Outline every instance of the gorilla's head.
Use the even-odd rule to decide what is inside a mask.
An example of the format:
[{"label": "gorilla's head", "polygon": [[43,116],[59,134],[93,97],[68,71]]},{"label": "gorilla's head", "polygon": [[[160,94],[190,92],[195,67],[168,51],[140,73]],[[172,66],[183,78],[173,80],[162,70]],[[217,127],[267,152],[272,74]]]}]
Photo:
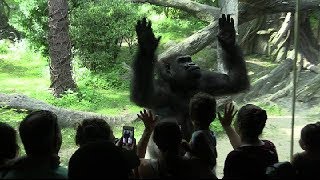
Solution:
[{"label": "gorilla's head", "polygon": [[179,56],[172,57],[165,59],[160,62],[160,74],[161,78],[165,80],[169,80],[169,82],[172,82],[185,85],[187,86],[196,83],[201,76],[201,71],[198,65],[193,62],[192,61],[191,56],[187,55],[183,56],[181,55],[177,55]]}]

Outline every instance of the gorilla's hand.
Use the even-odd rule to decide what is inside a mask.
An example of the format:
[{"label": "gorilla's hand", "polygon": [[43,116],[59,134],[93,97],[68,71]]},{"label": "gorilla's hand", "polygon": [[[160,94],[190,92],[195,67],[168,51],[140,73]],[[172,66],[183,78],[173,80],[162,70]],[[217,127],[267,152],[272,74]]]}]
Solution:
[{"label": "gorilla's hand", "polygon": [[158,45],[161,38],[162,37],[156,38],[154,34],[151,25],[151,21],[147,22],[146,18],[141,19],[143,20],[138,20],[136,26],[136,31],[138,39],[139,48],[146,53],[154,53],[158,46]]},{"label": "gorilla's hand", "polygon": [[235,34],[236,36],[234,25],[234,21],[232,17],[231,19],[229,13],[226,18],[225,13],[224,15],[223,13],[221,18],[219,18],[219,30],[218,39],[222,47],[223,48],[227,51],[232,51],[233,48],[234,50],[235,44]]}]

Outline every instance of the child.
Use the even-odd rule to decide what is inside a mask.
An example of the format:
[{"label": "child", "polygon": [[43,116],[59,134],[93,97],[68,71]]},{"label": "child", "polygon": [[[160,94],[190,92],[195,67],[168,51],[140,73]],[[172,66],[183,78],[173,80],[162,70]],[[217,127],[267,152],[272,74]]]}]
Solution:
[{"label": "child", "polygon": [[[227,132],[230,141],[234,148],[234,150],[229,153],[226,159],[224,169],[224,178],[229,179],[239,178],[250,179],[263,179],[267,177],[265,173],[267,167],[274,164],[278,162],[278,157],[276,149],[274,145],[271,141],[265,140],[260,140],[259,136],[261,135],[266,123],[267,117],[266,111],[257,106],[250,104],[248,104],[240,108],[237,118],[237,132],[232,129],[231,125],[232,119],[235,114],[233,111],[234,107],[231,105],[225,107],[225,112],[224,117],[218,114],[220,121],[224,128],[225,129],[229,129],[229,133]],[[233,132],[233,135],[230,133]]]},{"label": "child", "polygon": [[194,95],[190,101],[189,108],[190,117],[194,127],[194,131],[192,135],[191,139],[189,143],[189,148],[187,156],[196,157],[198,158],[213,171],[215,175],[215,170],[217,154],[216,147],[216,138],[214,132],[209,129],[210,124],[213,122],[216,116],[216,101],[211,95],[203,93],[199,93]]},{"label": "child", "polygon": [[320,126],[320,122],[316,122],[318,123],[310,124],[306,125],[301,131],[301,137],[299,141],[299,143],[304,152],[295,154],[292,161],[292,164],[296,172],[298,179],[320,179]]}]

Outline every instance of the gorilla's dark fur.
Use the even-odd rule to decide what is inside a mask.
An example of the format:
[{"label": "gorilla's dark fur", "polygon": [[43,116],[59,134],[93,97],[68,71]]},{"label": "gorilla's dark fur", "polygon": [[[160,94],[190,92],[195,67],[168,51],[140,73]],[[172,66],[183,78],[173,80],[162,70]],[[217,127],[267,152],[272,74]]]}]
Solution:
[{"label": "gorilla's dark fur", "polygon": [[136,30],[138,37],[139,49],[136,58],[133,63],[133,68],[134,72],[131,84],[131,100],[139,106],[151,109],[154,113],[160,117],[159,119],[170,117],[174,117],[178,122],[182,130],[184,139],[189,140],[193,131],[192,124],[190,120],[188,106],[192,96],[199,92],[204,92],[216,96],[231,94],[240,92],[249,88],[249,82],[245,63],[240,49],[235,44],[235,32],[233,26],[233,19],[224,16],[219,20],[220,32],[218,36],[219,41],[224,50],[223,61],[227,74],[220,73],[201,70],[196,64],[192,62],[191,57],[187,55],[175,55],[157,62],[155,53],[160,39],[155,37],[152,31],[151,24],[147,22],[145,18],[137,23]]}]

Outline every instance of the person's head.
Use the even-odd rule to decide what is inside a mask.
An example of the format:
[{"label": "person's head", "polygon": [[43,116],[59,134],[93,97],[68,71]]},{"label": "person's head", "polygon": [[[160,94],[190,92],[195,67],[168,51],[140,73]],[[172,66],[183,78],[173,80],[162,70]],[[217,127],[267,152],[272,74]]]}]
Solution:
[{"label": "person's head", "polygon": [[68,171],[68,175],[69,179],[97,179],[95,178],[104,179],[113,178],[120,179],[127,179],[130,168],[121,151],[120,148],[116,147],[112,142],[104,141],[96,141],[94,142],[90,142],[80,147],[71,157],[69,162]]},{"label": "person's head", "polygon": [[161,60],[158,64],[158,69],[160,73],[160,77],[165,80],[176,84],[177,85],[183,84],[183,86],[190,87],[196,85],[197,81],[201,76],[201,71],[198,65],[193,62],[192,61],[191,56],[187,55],[175,54],[171,56],[166,58],[161,59]]},{"label": "person's head", "polygon": [[2,122],[0,122],[0,164],[2,160],[4,161],[12,159],[16,157],[18,153],[19,149],[19,147],[17,143],[17,138],[16,131],[14,128],[7,124]]},{"label": "person's head", "polygon": [[167,120],[157,123],[154,129],[153,134],[153,140],[158,147],[161,152],[173,152],[178,153],[180,145],[182,140],[182,136],[179,125],[175,122],[171,120],[167,119]]},{"label": "person's head", "polygon": [[46,156],[54,154],[58,154],[62,142],[61,131],[58,124],[57,120],[57,116],[53,113],[49,111],[45,110],[37,110],[39,111],[34,111],[27,115],[21,122],[19,128],[20,137],[25,149],[27,156]]},{"label": "person's head", "polygon": [[114,139],[113,133],[111,128],[107,122],[105,120],[97,118],[92,118],[88,119],[84,119],[82,122],[77,128],[75,139],[76,144],[80,146],[81,146],[89,142],[100,140],[106,140],[113,141]]},{"label": "person's head", "polygon": [[301,136],[299,142],[300,145],[303,150],[315,152],[320,152],[320,122],[318,122],[316,123],[308,124],[302,128],[301,132]]},{"label": "person's head", "polygon": [[260,134],[261,135],[266,123],[267,117],[266,111],[257,106],[256,106],[252,104],[248,104],[242,107],[241,107],[239,111],[237,116],[236,127],[241,137],[242,138],[246,138],[253,139],[258,138]]},{"label": "person's head", "polygon": [[192,122],[197,126],[205,128],[208,128],[211,122],[215,119],[216,115],[216,101],[211,95],[204,93],[198,93],[191,98],[189,106],[189,111]]}]

